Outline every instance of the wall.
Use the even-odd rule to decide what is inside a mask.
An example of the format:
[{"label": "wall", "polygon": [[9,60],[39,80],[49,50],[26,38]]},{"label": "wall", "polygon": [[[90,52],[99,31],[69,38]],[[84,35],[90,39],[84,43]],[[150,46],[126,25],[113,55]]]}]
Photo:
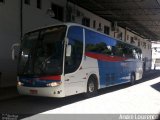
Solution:
[{"label": "wall", "polygon": [[15,61],[12,61],[11,58],[11,47],[13,43],[21,41],[20,40],[20,19],[19,21],[20,16],[19,11],[20,11],[19,4],[18,0],[5,0],[5,3],[0,3],[0,71],[2,75],[1,74],[0,83],[0,87],[9,86],[15,84],[16,84],[16,66]]},{"label": "wall", "polygon": [[[52,18],[47,14],[47,11],[50,7],[51,9],[51,3],[54,3],[60,6],[65,7],[66,3],[66,0],[42,0],[42,8],[40,9],[39,10],[36,6],[36,2],[35,0],[31,0],[31,4],[29,5],[24,4],[23,11],[23,24],[24,32],[22,33],[25,33],[32,30],[37,28],[46,26],[56,24],[54,23],[59,23],[61,22],[57,20]],[[65,18],[65,13],[64,16]]]}]

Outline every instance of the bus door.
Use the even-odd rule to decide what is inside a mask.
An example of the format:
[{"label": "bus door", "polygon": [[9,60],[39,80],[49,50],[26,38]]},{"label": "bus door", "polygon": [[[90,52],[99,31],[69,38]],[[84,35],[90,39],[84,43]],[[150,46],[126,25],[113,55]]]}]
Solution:
[{"label": "bus door", "polygon": [[[84,49],[83,40],[83,28],[76,26],[73,26],[69,27],[67,36],[68,40],[68,45],[66,47],[65,67],[64,72],[65,70],[65,80],[64,84],[65,88],[66,96],[74,94],[77,94],[83,91],[84,93],[84,81],[83,77],[85,74],[85,72],[83,72],[83,68],[81,67],[83,55],[83,47]],[[68,50],[69,52],[71,54],[68,54]]]},{"label": "bus door", "polygon": [[85,76],[85,73],[81,68],[74,73],[67,74],[66,73],[64,82],[65,90],[65,95],[67,96],[77,94],[84,92],[85,92],[85,87],[84,87],[85,85],[86,77],[82,77]]}]

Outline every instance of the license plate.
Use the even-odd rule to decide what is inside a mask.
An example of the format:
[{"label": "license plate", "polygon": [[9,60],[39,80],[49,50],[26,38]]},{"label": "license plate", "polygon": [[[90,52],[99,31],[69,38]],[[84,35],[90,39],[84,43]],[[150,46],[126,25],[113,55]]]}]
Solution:
[{"label": "license plate", "polygon": [[38,91],[36,90],[30,90],[30,94],[34,94],[34,95],[38,93]]}]

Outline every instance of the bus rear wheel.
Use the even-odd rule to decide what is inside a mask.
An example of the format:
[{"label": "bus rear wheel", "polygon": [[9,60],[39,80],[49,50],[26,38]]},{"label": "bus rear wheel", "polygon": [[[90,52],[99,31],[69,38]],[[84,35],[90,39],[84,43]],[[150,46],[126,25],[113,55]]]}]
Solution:
[{"label": "bus rear wheel", "polygon": [[96,95],[97,94],[98,86],[96,76],[90,76],[88,80],[87,87],[87,92],[85,93],[85,97],[88,97],[86,98],[91,97],[92,97]]}]

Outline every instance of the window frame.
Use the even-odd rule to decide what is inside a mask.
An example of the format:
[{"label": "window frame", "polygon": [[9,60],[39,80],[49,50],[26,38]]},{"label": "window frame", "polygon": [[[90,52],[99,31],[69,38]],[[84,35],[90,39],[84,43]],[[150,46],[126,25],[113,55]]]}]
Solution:
[{"label": "window frame", "polygon": [[93,20],[93,27],[95,30],[96,26],[96,20]]},{"label": "window frame", "polygon": [[104,26],[104,33],[108,35],[110,35],[110,27],[105,25]]},{"label": "window frame", "polygon": [[[64,7],[63,7],[52,2],[51,4],[51,8],[53,11],[55,15],[54,17],[51,17],[60,21],[64,21]],[[72,17],[72,15],[70,16]],[[71,18],[71,19],[72,19],[73,18]]]}]

